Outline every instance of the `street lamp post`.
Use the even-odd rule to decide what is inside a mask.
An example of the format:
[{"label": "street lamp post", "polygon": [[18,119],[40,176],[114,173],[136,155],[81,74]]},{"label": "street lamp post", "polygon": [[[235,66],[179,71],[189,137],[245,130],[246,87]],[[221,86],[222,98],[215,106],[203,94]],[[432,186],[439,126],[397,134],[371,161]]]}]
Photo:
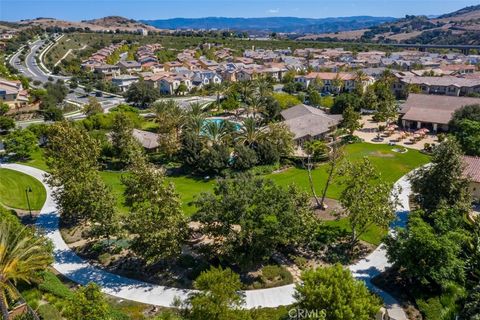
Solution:
[{"label": "street lamp post", "polygon": [[32,193],[32,190],[30,186],[26,188],[25,191],[28,207],[30,215],[30,219],[33,219],[30,203],[29,198],[29,193]]}]

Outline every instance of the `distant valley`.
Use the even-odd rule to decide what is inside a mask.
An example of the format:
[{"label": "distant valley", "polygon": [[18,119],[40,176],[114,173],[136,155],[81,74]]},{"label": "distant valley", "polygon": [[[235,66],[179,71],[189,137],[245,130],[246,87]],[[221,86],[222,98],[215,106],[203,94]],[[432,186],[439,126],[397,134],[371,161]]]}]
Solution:
[{"label": "distant valley", "polygon": [[383,17],[356,16],[352,17],[344,17],[313,19],[309,18],[283,17],[249,18],[233,18],[217,17],[195,18],[178,18],[159,20],[141,20],[141,22],[155,27],[161,29],[169,29],[173,30],[180,29],[192,29],[196,30],[203,29],[209,30],[214,29],[245,31],[257,31],[304,34],[309,33],[317,33],[336,32],[367,28],[373,26],[388,22],[394,22],[396,19],[392,17]]}]

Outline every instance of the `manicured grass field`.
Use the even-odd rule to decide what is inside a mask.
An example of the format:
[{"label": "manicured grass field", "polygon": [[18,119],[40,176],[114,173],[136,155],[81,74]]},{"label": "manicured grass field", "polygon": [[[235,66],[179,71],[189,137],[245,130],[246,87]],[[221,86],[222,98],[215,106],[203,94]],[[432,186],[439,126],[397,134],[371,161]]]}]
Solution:
[{"label": "manicured grass field", "polygon": [[[360,161],[363,157],[367,157],[378,170],[385,181],[393,183],[410,171],[420,166],[429,162],[429,157],[423,154],[418,151],[409,149],[407,153],[402,154],[391,151],[393,147],[386,145],[378,145],[366,143],[359,143],[346,146],[346,156],[349,161]],[[267,176],[279,184],[285,186],[295,183],[299,187],[306,191],[310,190],[307,171],[300,168],[292,168],[278,174],[271,174]],[[322,191],[327,178],[327,169],[325,165],[321,165],[312,173],[314,184],[318,195]],[[334,180],[327,191],[327,197],[335,199],[338,199],[343,187]]]},{"label": "manicured grass field", "polygon": [[[367,156],[378,170],[384,180],[393,183],[410,171],[429,162],[429,157],[415,150],[409,149],[407,153],[402,154],[391,151],[393,147],[381,144],[358,143],[346,146],[346,157],[351,161],[357,161]],[[203,192],[212,192],[216,180],[206,180],[184,176],[173,176],[166,179],[174,184],[182,202],[182,208],[187,216],[195,213],[195,208],[188,204]],[[304,191],[310,192],[307,171],[300,168],[291,168],[279,173],[267,175],[266,177],[273,180],[280,185],[285,186],[295,184]],[[112,189],[117,199],[117,206],[119,214],[127,214],[128,210],[123,204],[123,195],[124,187],[121,183],[121,177],[124,173],[102,171],[101,176]],[[327,177],[326,165],[321,165],[312,172],[317,194],[321,194]],[[377,227],[371,227],[360,239],[373,244],[379,244],[387,231]],[[32,154],[32,160],[25,164],[44,170],[48,170],[42,157],[42,150]],[[342,190],[342,186],[338,184],[338,178],[331,185],[327,193],[328,198],[338,199]],[[344,229],[349,230],[348,221],[344,219],[330,221],[326,223]]]},{"label": "manicured grass field", "polygon": [[[183,211],[188,215],[194,214],[195,208],[189,205],[190,202],[194,200],[196,196],[203,192],[208,192],[213,190],[214,180],[207,181],[194,179],[189,177],[168,177],[166,181],[172,182],[175,186],[177,192],[181,199]],[[124,214],[128,213],[128,209],[123,205],[124,199],[123,193],[125,189],[124,185],[121,182],[121,176],[128,173],[111,172],[109,171],[104,171],[100,174],[108,186],[110,186],[117,200],[117,206],[119,213]]]},{"label": "manicured grass field", "polygon": [[[405,174],[417,167],[421,166],[429,161],[429,157],[415,150],[409,150],[406,154],[401,154],[391,151],[392,147],[385,145],[377,145],[365,143],[351,144],[346,147],[347,158],[352,161],[357,161],[361,159],[365,156],[369,158],[373,164],[380,172],[384,180],[393,183]],[[187,204],[192,201],[202,192],[211,192],[216,181],[212,180],[207,181],[184,176],[179,177],[168,177],[169,181],[173,182],[181,198],[184,211],[189,215],[196,210]],[[295,184],[308,193],[310,189],[306,170],[298,168],[292,168],[280,173],[267,175],[266,177],[272,179],[277,183],[284,186]],[[120,178],[121,174],[116,172],[101,172],[102,176],[105,180],[112,188],[117,196],[119,205],[123,202],[123,186],[120,182]],[[316,169],[313,173],[314,182],[317,189],[317,194],[321,192],[327,177],[326,169],[324,165]],[[327,196],[334,199],[338,198],[343,187],[334,182],[331,185],[328,191]],[[119,207],[124,211],[123,205]]]},{"label": "manicured grass field", "polygon": [[[382,242],[383,237],[387,234],[387,230],[375,225],[367,229],[367,231],[362,235],[360,237],[361,240],[377,246]],[[344,218],[330,221],[324,221],[325,225],[338,228],[345,231],[349,233],[351,232],[351,228],[348,221],[348,218]]]},{"label": "manicured grass field", "polygon": [[40,210],[42,207],[46,199],[46,192],[42,184],[37,180],[25,174],[13,170],[1,168],[0,171],[0,203],[10,208],[17,209],[28,210],[27,200],[25,191],[28,187],[33,191],[29,193],[30,204],[31,210]]},{"label": "manicured grass field", "polygon": [[43,149],[39,148],[36,148],[38,149],[31,154],[31,159],[27,162],[21,164],[24,164],[45,171],[49,172],[49,169],[45,162],[44,156]]}]

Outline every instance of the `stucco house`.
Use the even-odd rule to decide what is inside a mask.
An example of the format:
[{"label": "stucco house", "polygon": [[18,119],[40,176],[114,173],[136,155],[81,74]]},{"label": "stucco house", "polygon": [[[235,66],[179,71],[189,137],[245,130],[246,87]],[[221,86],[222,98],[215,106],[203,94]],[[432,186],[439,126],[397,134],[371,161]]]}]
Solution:
[{"label": "stucco house", "polygon": [[464,156],[463,159],[464,165],[465,163],[464,173],[470,180],[470,190],[474,201],[480,202],[480,157]]},{"label": "stucco house", "polygon": [[467,105],[480,104],[480,99],[478,98],[443,96],[420,94],[410,94],[405,103],[401,106],[400,115],[401,122],[403,127],[409,129],[413,129],[426,128],[433,131],[448,131],[448,124],[450,121],[454,112],[462,107]]}]

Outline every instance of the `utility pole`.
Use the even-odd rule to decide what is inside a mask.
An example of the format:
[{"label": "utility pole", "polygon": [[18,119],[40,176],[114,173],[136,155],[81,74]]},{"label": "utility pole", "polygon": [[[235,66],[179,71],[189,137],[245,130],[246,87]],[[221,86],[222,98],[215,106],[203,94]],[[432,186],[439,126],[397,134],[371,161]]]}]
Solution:
[{"label": "utility pole", "polygon": [[25,191],[28,207],[30,215],[30,219],[33,219],[30,203],[29,198],[29,193],[32,193],[32,190],[30,186],[26,188]]}]

